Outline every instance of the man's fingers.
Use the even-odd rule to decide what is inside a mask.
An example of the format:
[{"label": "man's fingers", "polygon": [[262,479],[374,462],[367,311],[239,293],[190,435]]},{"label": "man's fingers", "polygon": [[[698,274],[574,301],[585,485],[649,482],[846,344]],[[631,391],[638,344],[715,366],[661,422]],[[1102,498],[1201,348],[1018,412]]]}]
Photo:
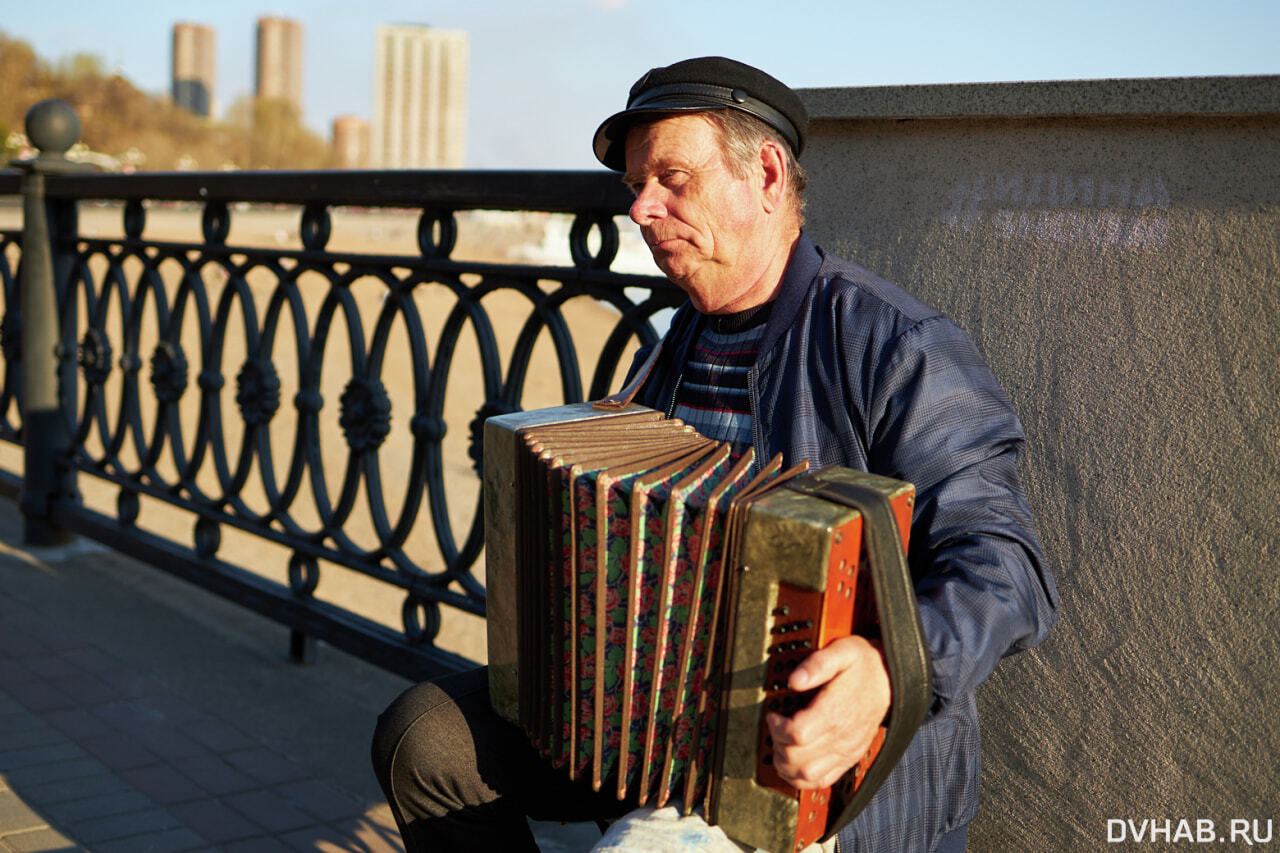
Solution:
[{"label": "man's fingers", "polygon": [[810,655],[792,674],[788,685],[795,690],[817,691],[809,705],[790,717],[770,712],[766,719],[773,742],[775,768],[783,779],[801,789],[828,787],[863,756],[887,710],[891,692],[881,653],[874,642],[858,636],[849,636],[836,641],[824,649]]},{"label": "man's fingers", "polygon": [[850,642],[851,638],[844,638],[810,654],[791,674],[788,684],[792,690],[801,691],[814,689],[830,681],[853,664],[856,659],[857,647]]},{"label": "man's fingers", "polygon": [[796,743],[789,740],[788,729],[775,727],[771,725],[771,730],[777,732],[774,736],[774,766],[781,777],[797,788],[804,789],[827,787],[839,780],[847,766],[847,762],[840,752],[822,743]]}]

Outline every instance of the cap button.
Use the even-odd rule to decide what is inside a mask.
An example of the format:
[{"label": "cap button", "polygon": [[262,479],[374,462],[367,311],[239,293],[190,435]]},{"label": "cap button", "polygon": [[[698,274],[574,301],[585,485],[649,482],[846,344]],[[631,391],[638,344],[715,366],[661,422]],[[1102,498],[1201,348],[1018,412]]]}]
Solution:
[{"label": "cap button", "polygon": [[736,103],[742,104],[748,100],[749,94],[744,90],[736,87],[731,93],[731,99]]}]

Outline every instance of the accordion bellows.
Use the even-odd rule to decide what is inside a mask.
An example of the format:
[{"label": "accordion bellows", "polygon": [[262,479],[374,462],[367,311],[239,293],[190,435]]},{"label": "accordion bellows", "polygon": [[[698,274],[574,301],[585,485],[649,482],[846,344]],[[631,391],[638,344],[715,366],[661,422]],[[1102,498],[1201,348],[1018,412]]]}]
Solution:
[{"label": "accordion bellows", "polygon": [[[735,840],[778,853],[791,853],[836,832],[860,811],[910,741],[930,702],[929,663],[903,552],[915,492],[908,483],[842,469],[782,471],[779,459],[758,466],[750,453],[735,461],[727,446],[638,405],[607,414],[581,404],[500,416],[485,422],[484,457],[490,692],[496,712],[521,727],[551,764],[635,803],[701,808]],[[832,789],[796,792],[774,773],[764,711],[794,712],[809,699],[786,689],[788,673],[813,650],[854,632],[879,637],[885,651],[895,703],[869,754]]]}]

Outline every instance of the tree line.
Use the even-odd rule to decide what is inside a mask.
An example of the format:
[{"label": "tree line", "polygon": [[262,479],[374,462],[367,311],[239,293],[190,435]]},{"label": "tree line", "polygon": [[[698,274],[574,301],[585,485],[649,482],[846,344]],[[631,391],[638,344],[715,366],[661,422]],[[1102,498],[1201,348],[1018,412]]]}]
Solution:
[{"label": "tree line", "polygon": [[22,151],[25,113],[31,106],[47,98],[60,98],[73,106],[81,121],[81,144],[94,154],[94,160],[111,168],[147,171],[245,169],[313,169],[333,167],[336,163],[330,145],[303,126],[297,108],[287,99],[244,97],[235,102],[221,121],[202,117],[175,106],[167,96],[144,93],[119,74],[105,71],[99,57],[83,52],[55,62],[44,61],[27,43],[0,33],[0,141],[5,145],[5,164]]}]

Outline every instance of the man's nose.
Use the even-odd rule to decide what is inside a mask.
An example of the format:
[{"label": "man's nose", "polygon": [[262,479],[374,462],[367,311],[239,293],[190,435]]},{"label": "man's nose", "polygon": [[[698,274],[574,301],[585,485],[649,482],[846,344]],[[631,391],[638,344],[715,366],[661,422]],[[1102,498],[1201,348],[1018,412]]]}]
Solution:
[{"label": "man's nose", "polygon": [[630,218],[640,226],[645,226],[662,217],[665,213],[665,205],[660,201],[658,189],[653,184],[647,184],[638,192],[629,212]]}]

